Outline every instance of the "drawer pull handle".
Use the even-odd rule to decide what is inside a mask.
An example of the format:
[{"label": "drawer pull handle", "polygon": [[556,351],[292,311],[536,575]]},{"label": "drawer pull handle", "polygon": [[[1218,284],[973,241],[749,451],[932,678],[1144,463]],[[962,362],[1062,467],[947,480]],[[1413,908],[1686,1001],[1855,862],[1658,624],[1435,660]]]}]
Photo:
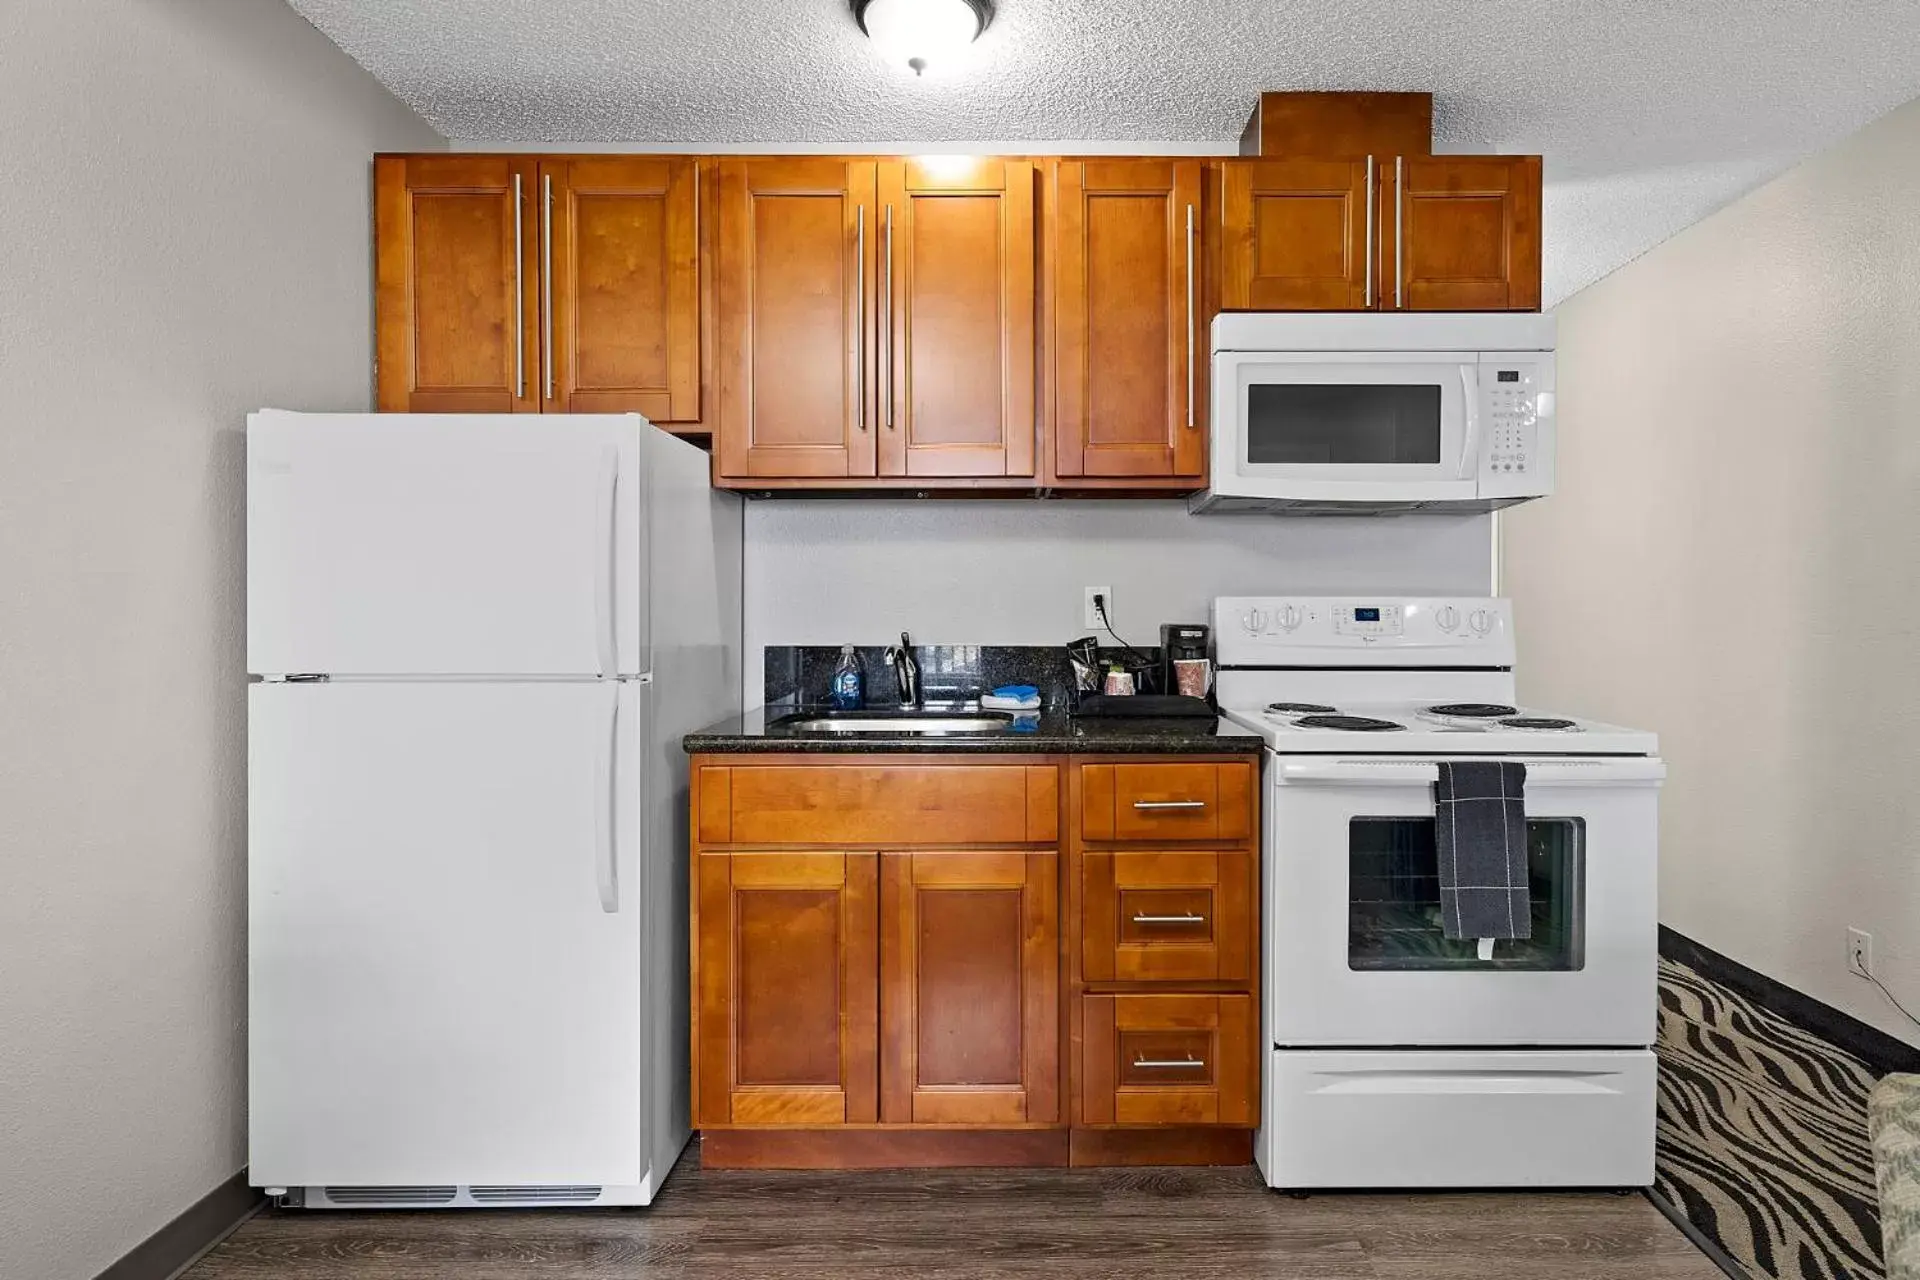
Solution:
[{"label": "drawer pull handle", "polygon": [[1206,1061],[1189,1056],[1179,1060],[1161,1060],[1136,1058],[1131,1065],[1137,1069],[1179,1069],[1202,1068],[1206,1066]]},{"label": "drawer pull handle", "polygon": [[1180,915],[1135,915],[1130,918],[1134,924],[1205,924],[1207,919],[1204,915],[1184,914]]},{"label": "drawer pull handle", "polygon": [[1170,801],[1133,801],[1133,808],[1137,810],[1186,810],[1203,809],[1207,806],[1205,800],[1174,800]]}]

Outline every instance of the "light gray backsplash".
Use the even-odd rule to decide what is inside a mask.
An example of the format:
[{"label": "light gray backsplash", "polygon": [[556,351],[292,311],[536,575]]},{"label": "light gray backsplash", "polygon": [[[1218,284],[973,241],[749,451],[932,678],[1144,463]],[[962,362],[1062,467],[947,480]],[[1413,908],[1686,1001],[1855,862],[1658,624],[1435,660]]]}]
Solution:
[{"label": "light gray backsplash", "polygon": [[1132,644],[1154,644],[1161,622],[1206,622],[1214,596],[1241,593],[1486,593],[1491,583],[1491,517],[1299,518],[1189,515],[1177,500],[1051,500],[772,499],[749,503],[746,516],[745,706],[759,705],[763,648],[770,644],[883,643],[906,629],[923,643],[1056,644],[1088,633],[1082,618],[1084,587],[1111,585],[1115,627]]}]

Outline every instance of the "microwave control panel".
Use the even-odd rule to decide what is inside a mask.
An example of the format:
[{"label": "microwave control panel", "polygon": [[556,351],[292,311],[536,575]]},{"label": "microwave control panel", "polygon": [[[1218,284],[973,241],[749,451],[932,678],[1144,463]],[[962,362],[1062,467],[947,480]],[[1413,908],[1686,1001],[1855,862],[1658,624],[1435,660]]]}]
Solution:
[{"label": "microwave control panel", "polygon": [[1479,371],[1481,408],[1486,439],[1479,449],[1483,493],[1550,493],[1553,479],[1552,420],[1554,409],[1552,358],[1543,359],[1537,354],[1486,353],[1481,356]]}]

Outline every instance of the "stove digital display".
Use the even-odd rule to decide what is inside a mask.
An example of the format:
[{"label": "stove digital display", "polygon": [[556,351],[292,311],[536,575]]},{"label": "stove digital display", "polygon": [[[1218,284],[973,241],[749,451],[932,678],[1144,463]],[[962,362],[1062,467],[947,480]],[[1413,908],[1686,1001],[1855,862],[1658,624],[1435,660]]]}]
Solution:
[{"label": "stove digital display", "polygon": [[1515,370],[1498,370],[1496,376],[1497,382],[1519,382],[1519,371]]},{"label": "stove digital display", "polygon": [[1356,608],[1352,612],[1355,622],[1379,622],[1381,617],[1380,609],[1376,607]]}]

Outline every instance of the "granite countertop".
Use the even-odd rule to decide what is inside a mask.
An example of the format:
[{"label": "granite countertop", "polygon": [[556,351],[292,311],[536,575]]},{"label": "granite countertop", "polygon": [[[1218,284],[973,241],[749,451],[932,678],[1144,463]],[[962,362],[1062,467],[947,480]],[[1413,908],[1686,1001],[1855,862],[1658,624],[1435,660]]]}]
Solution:
[{"label": "granite countertop", "polygon": [[1228,720],[1122,718],[1076,719],[1057,709],[1043,710],[1035,729],[976,734],[846,733],[792,731],[769,723],[796,712],[795,706],[758,708],[683,737],[683,746],[688,753],[823,752],[858,754],[892,753],[1181,754],[1257,753],[1265,746],[1263,738]]}]

